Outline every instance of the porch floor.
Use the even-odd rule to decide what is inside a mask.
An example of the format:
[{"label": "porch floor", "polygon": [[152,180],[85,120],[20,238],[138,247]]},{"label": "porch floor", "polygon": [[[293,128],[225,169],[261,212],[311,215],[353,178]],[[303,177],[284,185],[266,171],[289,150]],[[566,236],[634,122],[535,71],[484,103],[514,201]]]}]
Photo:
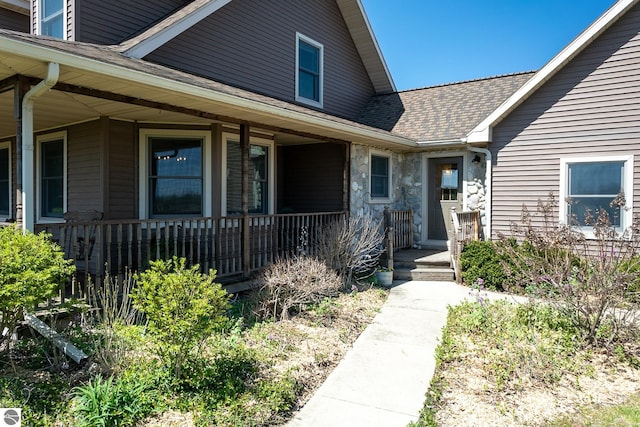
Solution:
[{"label": "porch floor", "polygon": [[454,281],[454,271],[451,266],[451,260],[449,250],[429,249],[410,249],[399,251],[394,254],[394,280],[403,280]]}]

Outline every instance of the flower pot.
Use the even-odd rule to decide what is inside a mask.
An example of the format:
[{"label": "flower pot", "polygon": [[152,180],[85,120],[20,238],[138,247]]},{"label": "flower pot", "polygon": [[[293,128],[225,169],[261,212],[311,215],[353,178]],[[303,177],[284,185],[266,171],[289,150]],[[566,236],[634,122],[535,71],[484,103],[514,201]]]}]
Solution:
[{"label": "flower pot", "polygon": [[393,271],[378,271],[377,270],[376,275],[377,284],[385,287],[389,287],[392,285],[393,279]]}]

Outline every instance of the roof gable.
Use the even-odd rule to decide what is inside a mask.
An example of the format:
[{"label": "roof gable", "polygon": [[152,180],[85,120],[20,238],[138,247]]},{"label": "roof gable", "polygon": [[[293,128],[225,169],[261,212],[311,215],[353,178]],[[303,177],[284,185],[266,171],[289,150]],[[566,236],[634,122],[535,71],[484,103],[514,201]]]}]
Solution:
[{"label": "roof gable", "polygon": [[562,69],[605,31],[640,1],[640,0],[620,0],[610,8],[562,50],[534,75],[518,90],[481,122],[470,131],[466,137],[467,143],[485,143],[492,141],[492,129],[516,108],[532,95],[547,81]]},{"label": "roof gable", "polygon": [[[233,0],[195,0],[183,8],[159,22],[157,24],[136,36],[120,44],[117,49],[129,57],[141,59],[192,27],[231,2]],[[376,93],[388,93],[396,90],[391,76],[360,0],[336,0],[338,6]]]}]

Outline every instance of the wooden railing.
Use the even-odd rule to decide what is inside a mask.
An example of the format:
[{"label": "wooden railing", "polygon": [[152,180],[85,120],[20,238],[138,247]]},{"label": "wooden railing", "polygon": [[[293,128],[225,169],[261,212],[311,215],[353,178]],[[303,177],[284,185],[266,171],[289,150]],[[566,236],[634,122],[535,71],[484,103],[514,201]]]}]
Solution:
[{"label": "wooden railing", "polygon": [[460,255],[466,243],[473,240],[479,240],[480,236],[480,218],[479,211],[456,212],[455,207],[451,209],[452,226],[452,231],[449,237],[450,245],[450,250],[451,260],[455,273],[456,280],[460,282],[461,278]]},{"label": "wooden railing", "polygon": [[385,236],[384,242],[386,253],[386,266],[393,269],[393,261],[395,250],[413,248],[413,210],[404,211],[396,210],[390,210],[385,207],[384,214],[384,220],[383,224]]},{"label": "wooden railing", "polygon": [[387,227],[392,226],[394,231],[394,250],[409,249],[413,247],[413,210],[408,210],[404,211],[398,210],[389,210],[390,218]]},{"label": "wooden railing", "polygon": [[198,264],[204,272],[215,268],[220,279],[235,276],[247,277],[280,257],[286,257],[303,252],[313,254],[316,250],[313,244],[317,235],[326,224],[346,218],[346,212],[263,215],[244,217],[226,217],[109,221],[105,220],[59,224],[38,224],[35,231],[46,231],[64,250],[68,258],[75,259],[78,281],[90,274],[97,283],[102,280],[107,270],[112,274],[122,275],[127,268],[136,272],[146,268],[151,260],[170,258],[175,255],[186,258],[190,265]]}]

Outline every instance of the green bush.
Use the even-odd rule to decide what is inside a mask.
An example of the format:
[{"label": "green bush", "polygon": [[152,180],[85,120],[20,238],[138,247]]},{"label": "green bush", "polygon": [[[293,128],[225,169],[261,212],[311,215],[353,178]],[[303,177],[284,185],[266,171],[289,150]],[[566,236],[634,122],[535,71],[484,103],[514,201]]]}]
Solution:
[{"label": "green bush", "polygon": [[484,287],[494,290],[503,291],[508,281],[509,277],[503,265],[504,259],[498,252],[496,248],[496,244],[491,241],[472,241],[465,246],[461,254],[460,260],[462,272],[462,277],[467,284],[472,284],[482,278]]},{"label": "green bush", "polygon": [[27,232],[23,234],[22,230],[12,227],[0,227],[0,350],[5,349],[2,342],[12,335],[3,336],[1,332],[6,328],[11,332],[22,318],[24,311],[32,311],[38,304],[55,295],[57,289],[68,279],[75,269],[72,262],[64,259],[64,255],[57,244],[53,243],[46,234],[42,233],[37,235]]},{"label": "green bush", "polygon": [[201,274],[197,265],[190,268],[186,268],[186,259],[174,257],[169,261],[152,261],[149,269],[136,276],[137,286],[131,293],[135,308],[144,313],[148,321],[148,329],[155,342],[158,355],[172,368],[176,379],[181,377],[182,366],[215,330],[223,325],[227,320],[225,313],[229,307],[229,295],[215,281],[215,273],[212,269],[208,274]]}]

